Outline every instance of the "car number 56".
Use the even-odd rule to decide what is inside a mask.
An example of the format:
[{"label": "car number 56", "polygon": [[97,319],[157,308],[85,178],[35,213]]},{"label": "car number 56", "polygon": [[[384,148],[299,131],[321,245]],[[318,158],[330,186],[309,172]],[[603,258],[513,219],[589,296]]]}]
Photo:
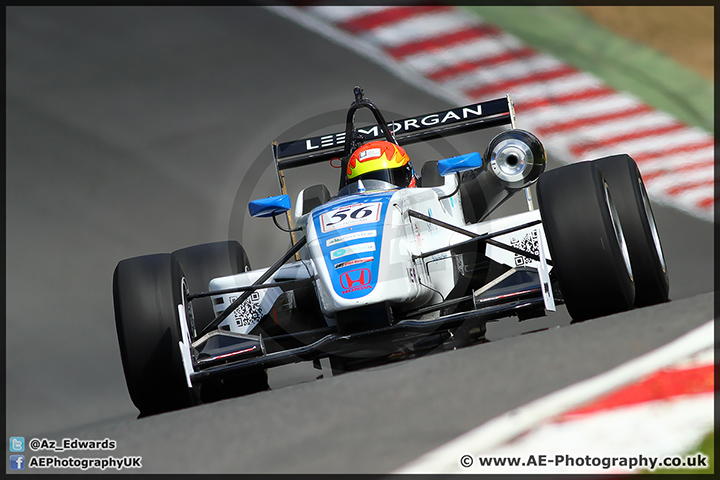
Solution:
[{"label": "car number 56", "polygon": [[362,224],[375,223],[379,221],[380,215],[381,203],[364,203],[344,206],[321,215],[321,223],[322,231],[326,232]]}]

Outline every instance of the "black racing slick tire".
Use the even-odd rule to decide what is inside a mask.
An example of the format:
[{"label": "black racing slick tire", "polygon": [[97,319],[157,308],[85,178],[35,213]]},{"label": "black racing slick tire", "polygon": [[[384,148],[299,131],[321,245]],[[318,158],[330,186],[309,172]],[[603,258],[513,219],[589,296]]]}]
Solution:
[{"label": "black racing slick tire", "polygon": [[591,162],[580,162],[551,170],[540,176],[537,187],[538,202],[552,260],[553,271],[568,311],[574,322],[621,312],[633,308],[635,293],[631,266],[621,225],[613,201],[609,185],[598,166]]},{"label": "black racing slick tire", "polygon": [[666,302],[669,297],[669,280],[667,268],[658,232],[645,186],[635,161],[627,153],[600,158],[594,161],[601,169],[610,186],[626,240],[634,277],[636,293],[634,306],[641,307]]},{"label": "black racing slick tire", "polygon": [[[251,269],[250,263],[242,246],[236,241],[222,241],[191,246],[172,252],[172,258],[180,264],[183,270],[190,293],[208,292],[209,283],[212,279],[242,273]],[[269,388],[267,371],[263,369],[248,374],[236,375],[230,378],[203,382],[201,389],[201,398],[203,403],[207,403],[270,389]],[[215,318],[215,314],[210,297],[203,297],[192,300],[192,319],[191,335],[195,335],[200,332]]]},{"label": "black racing slick tire", "polygon": [[[209,282],[214,278],[232,275],[250,270],[250,265],[243,247],[236,241],[222,241],[193,246],[174,251],[172,255],[180,264],[185,274],[189,290],[192,294],[208,291]],[[195,331],[200,332],[215,318],[215,314],[210,297],[202,297],[192,300],[193,323]]]},{"label": "black racing slick tire", "polygon": [[184,297],[186,292],[183,273],[179,263],[173,260],[170,254],[157,254],[122,260],[115,268],[113,280],[113,295],[116,326],[123,368],[130,397],[142,416],[150,415],[188,407],[199,403],[199,388],[188,388],[179,343],[182,337],[178,305],[185,304]]}]

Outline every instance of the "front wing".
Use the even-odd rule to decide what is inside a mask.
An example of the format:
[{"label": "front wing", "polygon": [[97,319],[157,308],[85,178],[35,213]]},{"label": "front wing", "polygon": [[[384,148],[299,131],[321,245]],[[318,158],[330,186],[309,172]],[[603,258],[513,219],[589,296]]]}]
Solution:
[{"label": "front wing", "polygon": [[[555,310],[555,299],[550,277],[546,243],[538,211],[533,211],[493,221],[496,225],[487,222],[462,228],[447,224],[419,213],[410,211],[414,217],[454,231],[461,235],[445,248],[424,252],[421,256],[430,257],[470,242],[484,242],[490,256],[507,255],[517,264],[507,271],[470,295],[427,306],[406,314],[406,318],[395,321],[386,326],[349,334],[339,332],[335,326],[331,326],[271,337],[241,334],[218,329],[212,331],[191,343],[189,335],[180,343],[188,386],[214,379],[230,377],[286,364],[315,360],[333,356],[346,356],[379,342],[385,344],[389,343],[418,344],[421,348],[436,347],[443,344],[454,329],[483,330],[486,322],[528,311]],[[511,238],[532,236],[534,231],[538,241],[530,248],[513,242]],[[462,305],[466,310],[437,317],[437,312]],[[186,325],[185,308],[179,305],[180,323]],[[490,233],[477,233],[483,229],[490,229]],[[246,293],[250,287],[238,287]],[[511,246],[496,240],[510,241]],[[527,261],[518,262],[519,257]]]}]

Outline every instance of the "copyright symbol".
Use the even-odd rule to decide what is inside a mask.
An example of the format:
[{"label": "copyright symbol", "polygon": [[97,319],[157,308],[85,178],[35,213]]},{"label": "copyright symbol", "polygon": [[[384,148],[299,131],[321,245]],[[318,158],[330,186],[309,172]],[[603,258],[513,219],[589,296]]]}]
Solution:
[{"label": "copyright symbol", "polygon": [[473,465],[473,457],[470,455],[463,455],[460,460],[460,464],[464,467],[467,468]]},{"label": "copyright symbol", "polygon": [[36,451],[40,448],[41,444],[39,440],[37,439],[32,439],[29,444],[31,450]]}]

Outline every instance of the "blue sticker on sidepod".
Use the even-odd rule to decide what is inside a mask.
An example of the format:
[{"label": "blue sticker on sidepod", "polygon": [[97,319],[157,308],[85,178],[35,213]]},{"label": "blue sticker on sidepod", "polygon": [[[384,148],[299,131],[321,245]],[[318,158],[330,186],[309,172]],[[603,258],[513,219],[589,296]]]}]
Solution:
[{"label": "blue sticker on sidepod", "polygon": [[390,199],[395,191],[357,195],[352,195],[338,199],[315,209],[312,213],[320,246],[335,292],[344,298],[351,299],[363,297],[372,291],[377,283],[384,223]]}]

